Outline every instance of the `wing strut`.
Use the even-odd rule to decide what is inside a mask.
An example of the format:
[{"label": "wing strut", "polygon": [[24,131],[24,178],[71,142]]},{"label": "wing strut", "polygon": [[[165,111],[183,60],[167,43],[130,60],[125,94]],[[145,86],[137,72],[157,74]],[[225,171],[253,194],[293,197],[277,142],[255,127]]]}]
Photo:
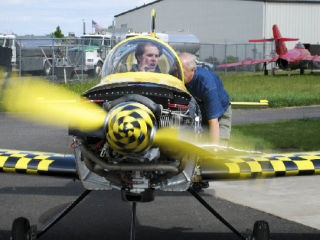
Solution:
[{"label": "wing strut", "polygon": [[130,235],[130,240],[135,240],[135,235],[136,219],[136,202],[132,202],[132,216],[131,220]]},{"label": "wing strut", "polygon": [[221,222],[227,227],[234,233],[240,238],[238,239],[246,240],[246,238],[237,230],[226,220],[217,212],[197,193],[194,189],[190,188],[188,190],[203,206],[210,212]]},{"label": "wing strut", "polygon": [[90,190],[85,190],[80,196],[71,203],[64,209],[50,222],[39,232],[37,234],[37,238],[38,238],[44,234],[46,232],[60,220],[67,214],[79,203],[92,191]]}]

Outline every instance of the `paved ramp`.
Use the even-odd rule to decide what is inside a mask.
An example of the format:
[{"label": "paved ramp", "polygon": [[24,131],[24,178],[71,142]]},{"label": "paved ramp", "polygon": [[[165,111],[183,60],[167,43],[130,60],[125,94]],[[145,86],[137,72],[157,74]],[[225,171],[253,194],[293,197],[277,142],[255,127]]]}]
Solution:
[{"label": "paved ramp", "polygon": [[309,118],[313,119],[316,118],[320,118],[320,105],[315,105],[313,106],[295,107],[291,107],[272,109],[249,109],[245,110],[241,109],[233,109],[232,114],[232,124],[258,123],[261,122],[269,122],[287,120],[294,120],[298,119]]},{"label": "paved ramp", "polygon": [[280,217],[286,219],[312,227],[320,230],[320,176],[301,176],[297,177],[285,177],[266,179],[247,180],[237,181],[218,181],[210,183],[210,188],[214,189],[216,197],[220,198],[239,204],[263,211]]}]

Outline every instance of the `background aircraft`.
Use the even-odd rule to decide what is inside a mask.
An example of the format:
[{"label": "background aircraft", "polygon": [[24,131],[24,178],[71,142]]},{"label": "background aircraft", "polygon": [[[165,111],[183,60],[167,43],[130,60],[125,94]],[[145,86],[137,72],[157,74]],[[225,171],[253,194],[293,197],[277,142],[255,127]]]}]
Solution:
[{"label": "background aircraft", "polygon": [[[276,62],[276,64],[279,68],[284,70],[288,70],[290,75],[290,71],[296,69],[300,69],[300,74],[304,74],[304,69],[306,69],[310,63],[315,62],[320,62],[320,56],[312,56],[308,50],[300,43],[297,44],[294,49],[289,50],[286,48],[285,41],[296,41],[300,39],[296,38],[282,38],[281,34],[277,25],[273,25],[273,36],[275,37],[269,39],[249,40],[249,42],[261,42],[274,41],[277,55],[272,58],[266,59],[242,60],[244,61],[233,63],[227,64],[223,64],[216,66],[219,68],[225,68],[244,65],[251,65],[255,64],[264,63],[264,72],[266,76],[268,73],[268,71],[266,68],[266,64],[270,62]],[[272,74],[274,74],[274,69],[272,69]]]}]

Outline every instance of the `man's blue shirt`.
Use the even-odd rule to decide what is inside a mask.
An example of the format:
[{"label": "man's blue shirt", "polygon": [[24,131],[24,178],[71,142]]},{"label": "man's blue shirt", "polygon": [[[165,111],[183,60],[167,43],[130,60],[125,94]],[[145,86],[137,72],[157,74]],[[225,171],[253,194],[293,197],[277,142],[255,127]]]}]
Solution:
[{"label": "man's blue shirt", "polygon": [[200,101],[203,105],[207,121],[209,120],[221,117],[230,105],[229,95],[225,90],[222,82],[218,76],[214,73],[203,68],[197,67],[194,74],[192,81],[185,85],[194,98],[195,97],[197,101]]}]

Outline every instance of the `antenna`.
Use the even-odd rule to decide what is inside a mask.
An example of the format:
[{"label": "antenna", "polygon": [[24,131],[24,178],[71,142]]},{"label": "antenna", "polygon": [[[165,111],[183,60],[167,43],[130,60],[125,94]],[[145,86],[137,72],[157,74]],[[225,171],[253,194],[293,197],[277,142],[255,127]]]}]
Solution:
[{"label": "antenna", "polygon": [[152,11],[152,17],[151,32],[152,34],[151,35],[152,37],[156,37],[155,28],[155,22],[156,14],[154,8]]},{"label": "antenna", "polygon": [[86,26],[85,19],[82,19],[83,25],[83,35],[87,34],[86,33]]}]

